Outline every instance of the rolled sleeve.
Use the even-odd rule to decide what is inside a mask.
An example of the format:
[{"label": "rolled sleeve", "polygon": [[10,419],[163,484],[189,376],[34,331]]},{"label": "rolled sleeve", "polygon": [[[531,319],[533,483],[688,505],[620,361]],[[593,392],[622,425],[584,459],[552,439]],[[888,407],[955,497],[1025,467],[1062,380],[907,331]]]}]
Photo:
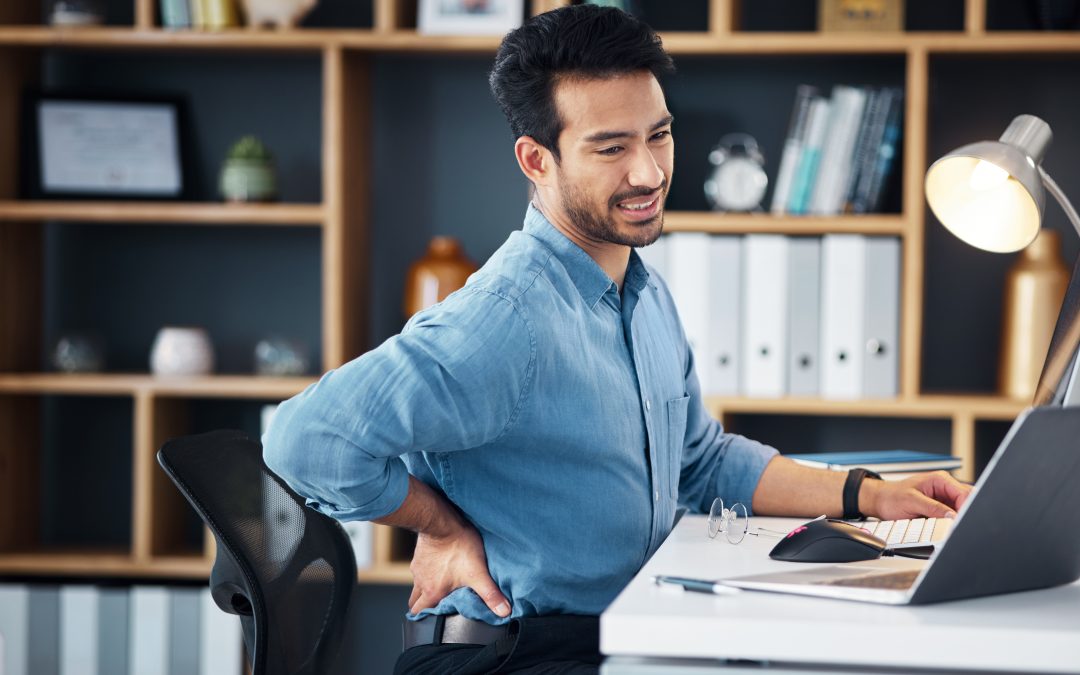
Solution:
[{"label": "rolled sleeve", "polygon": [[494,440],[511,425],[527,389],[534,358],[531,331],[511,298],[481,289],[465,289],[411,321],[403,333],[361,357],[323,376],[320,381],[280,406],[264,438],[265,463],[316,509],[341,520],[374,520],[394,512],[404,503],[408,488],[408,471],[400,456],[412,452],[448,452],[468,449]]}]

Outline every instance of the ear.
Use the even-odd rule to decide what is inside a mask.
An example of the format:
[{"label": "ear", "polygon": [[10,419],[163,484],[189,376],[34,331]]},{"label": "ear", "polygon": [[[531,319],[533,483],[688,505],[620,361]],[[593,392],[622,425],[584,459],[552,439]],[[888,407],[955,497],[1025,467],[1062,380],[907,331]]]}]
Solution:
[{"label": "ear", "polygon": [[520,136],[515,143],[515,155],[521,170],[529,181],[538,185],[548,185],[552,179],[552,169],[554,165],[554,158],[550,151],[530,136]]}]

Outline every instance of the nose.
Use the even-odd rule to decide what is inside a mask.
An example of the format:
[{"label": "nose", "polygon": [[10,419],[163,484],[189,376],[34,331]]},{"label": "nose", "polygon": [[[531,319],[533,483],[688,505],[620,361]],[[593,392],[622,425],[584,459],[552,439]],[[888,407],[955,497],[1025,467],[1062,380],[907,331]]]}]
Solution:
[{"label": "nose", "polygon": [[664,171],[657,162],[650,148],[646,147],[639,147],[635,153],[628,173],[627,180],[631,186],[639,187],[658,188],[664,180]]}]

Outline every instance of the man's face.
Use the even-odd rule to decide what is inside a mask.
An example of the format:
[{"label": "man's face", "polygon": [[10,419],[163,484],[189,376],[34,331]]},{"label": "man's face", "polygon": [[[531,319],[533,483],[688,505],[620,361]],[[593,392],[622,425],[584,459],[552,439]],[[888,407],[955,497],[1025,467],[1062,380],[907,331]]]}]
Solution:
[{"label": "man's face", "polygon": [[653,243],[662,233],[663,207],[669,188],[673,166],[672,120],[659,84],[650,72],[642,71],[606,79],[566,78],[555,86],[555,105],[565,125],[558,140],[562,158],[556,169],[557,191],[561,207],[571,224],[583,235],[595,241],[637,247]]}]

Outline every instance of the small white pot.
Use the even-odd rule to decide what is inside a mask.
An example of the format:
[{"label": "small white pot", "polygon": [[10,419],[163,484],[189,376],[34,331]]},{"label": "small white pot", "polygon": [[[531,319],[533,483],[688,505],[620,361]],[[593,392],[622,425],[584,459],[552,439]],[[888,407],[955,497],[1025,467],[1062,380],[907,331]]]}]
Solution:
[{"label": "small white pot", "polygon": [[190,376],[211,374],[214,369],[214,354],[212,345],[206,330],[196,327],[171,327],[167,326],[159,330],[153,344],[150,361],[151,372],[160,376]]}]

